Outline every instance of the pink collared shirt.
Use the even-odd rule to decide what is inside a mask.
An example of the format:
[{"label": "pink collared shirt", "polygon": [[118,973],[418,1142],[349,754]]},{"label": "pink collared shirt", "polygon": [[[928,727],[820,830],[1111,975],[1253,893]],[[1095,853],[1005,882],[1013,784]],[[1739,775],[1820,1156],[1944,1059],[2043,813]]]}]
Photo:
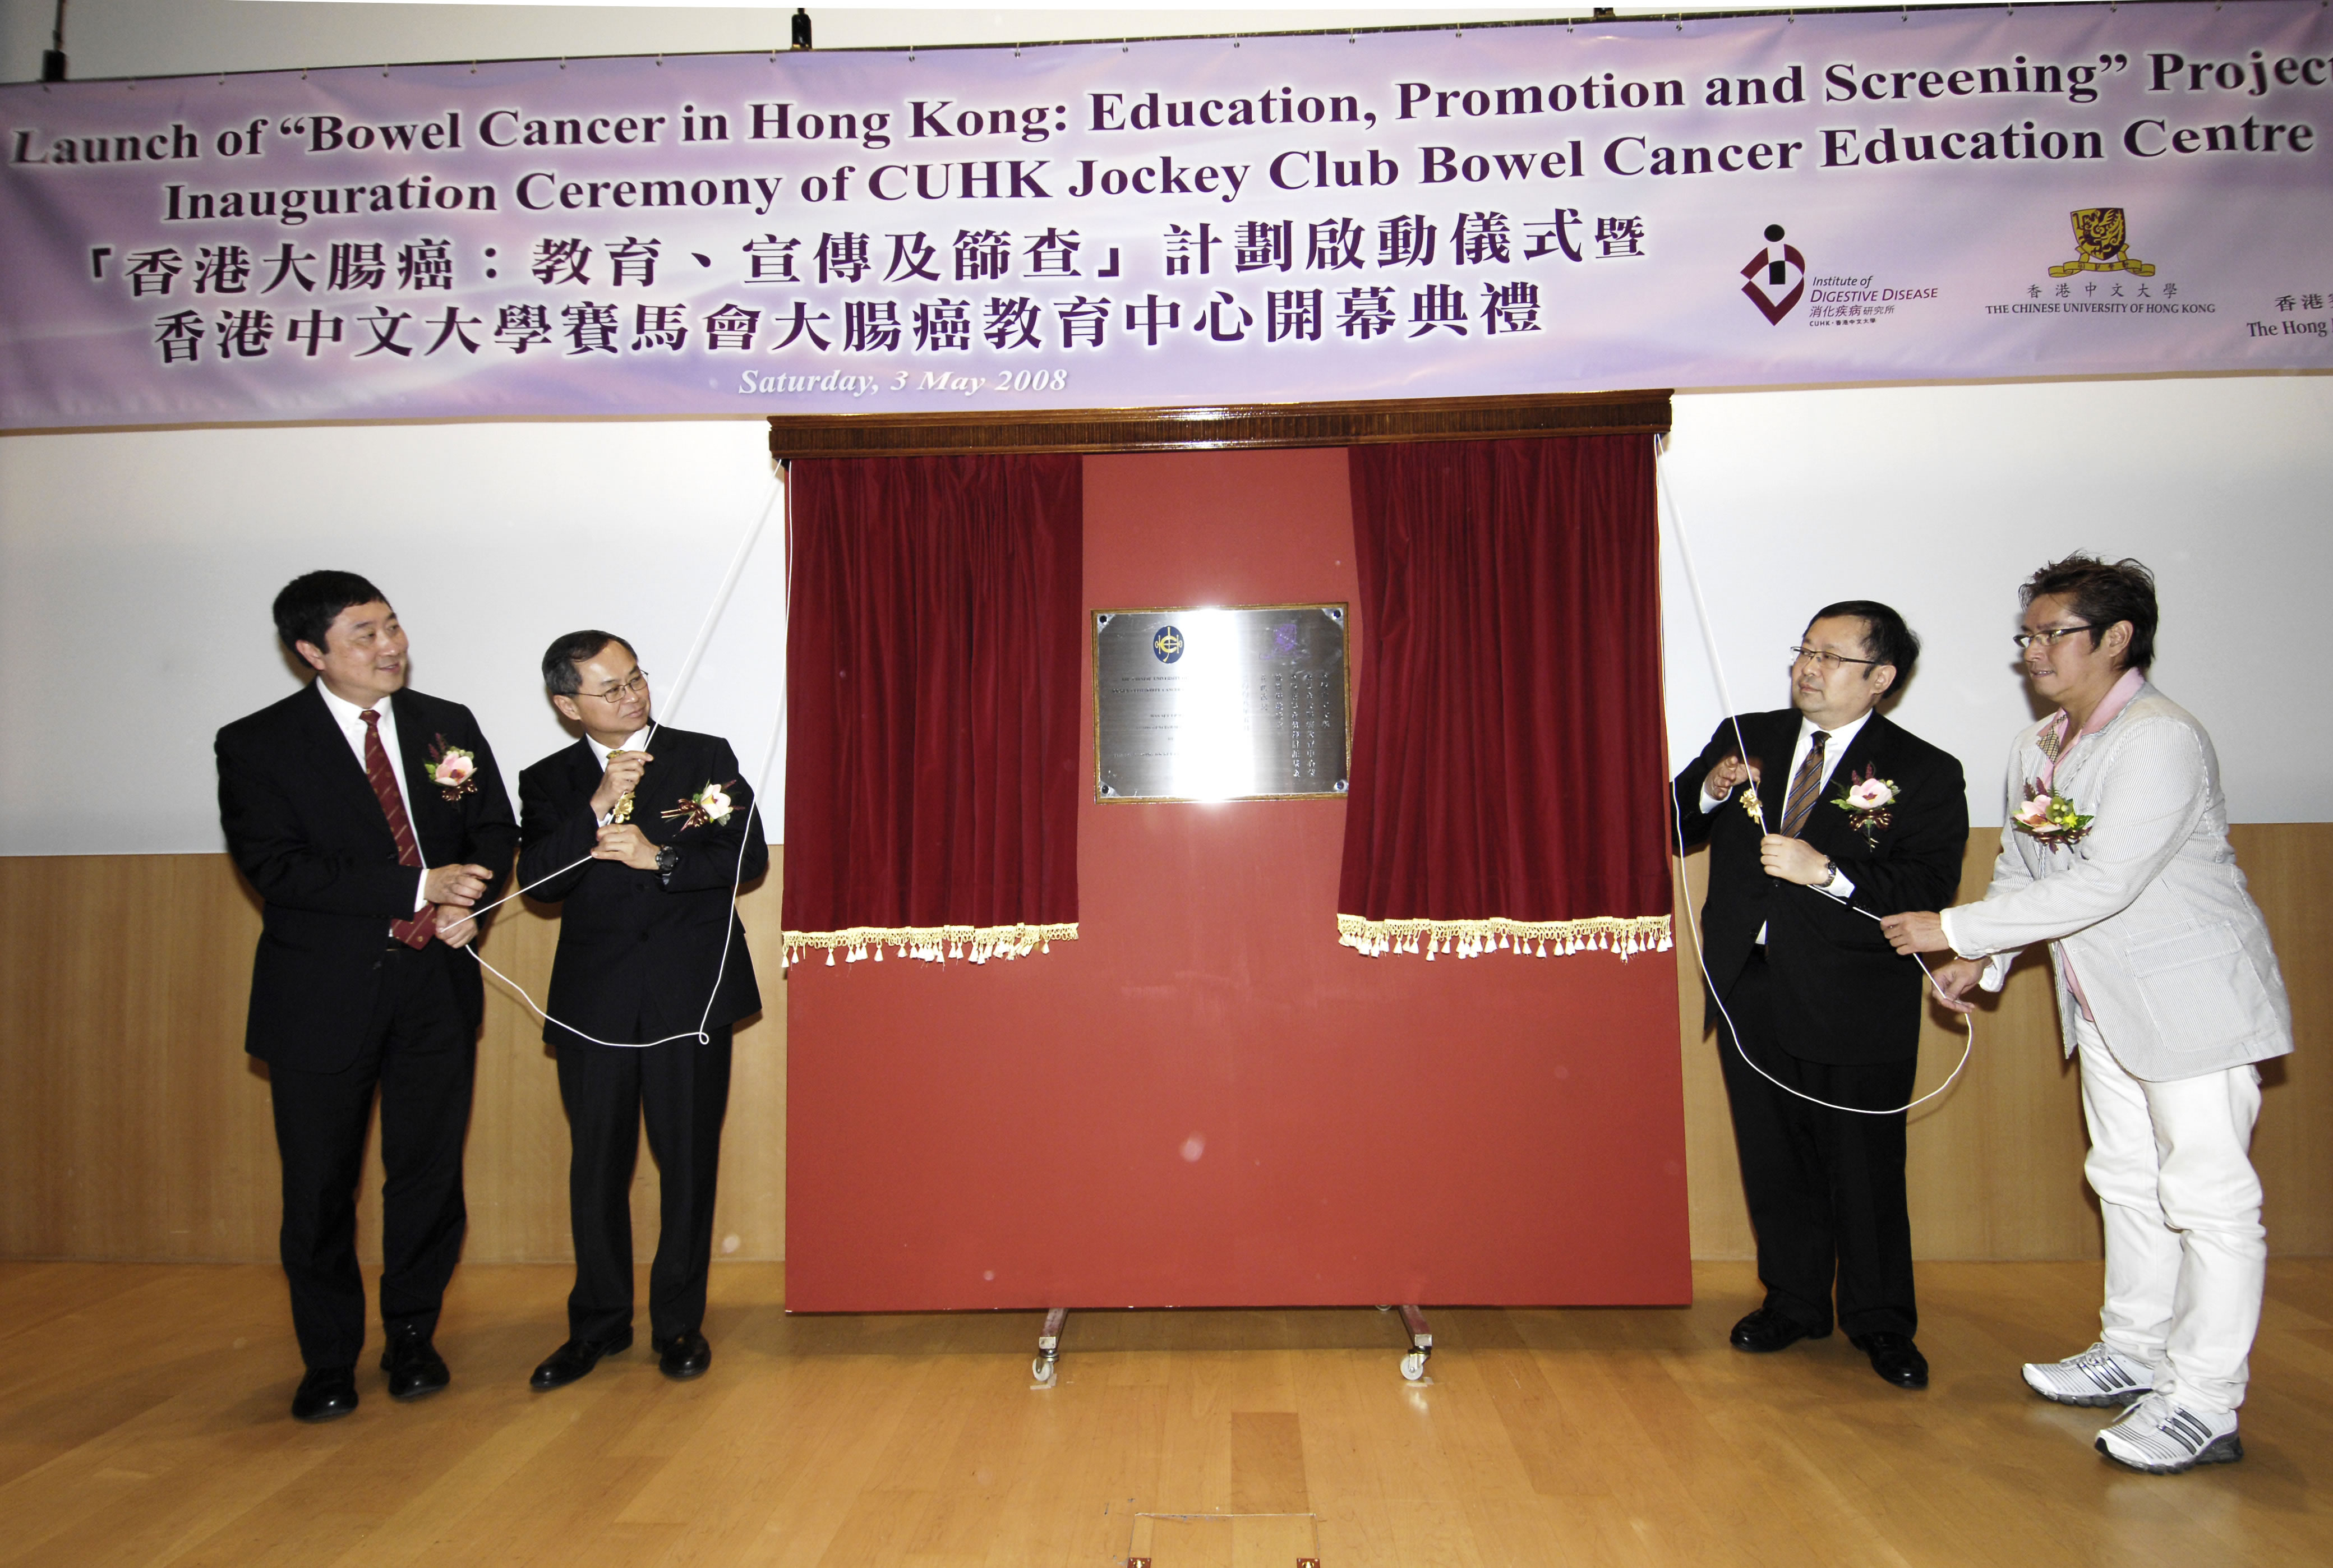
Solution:
[{"label": "pink collared shirt", "polygon": [[2146,679],[2143,672],[2134,668],[2127,669],[2071,742],[2064,737],[2069,717],[2061,707],[2045,722],[2044,732],[2054,730],[2058,738],[2054,746],[2043,747],[2046,758],[2041,781],[2045,785],[2053,786],[2056,768],[2079,740],[2102,730],[2138,695]]}]

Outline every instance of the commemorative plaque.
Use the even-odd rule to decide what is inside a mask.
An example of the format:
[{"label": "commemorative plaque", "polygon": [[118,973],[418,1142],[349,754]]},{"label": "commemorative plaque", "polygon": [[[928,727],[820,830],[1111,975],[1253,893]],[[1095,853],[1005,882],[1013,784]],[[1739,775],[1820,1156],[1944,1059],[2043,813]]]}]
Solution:
[{"label": "commemorative plaque", "polygon": [[1097,794],[1103,800],[1201,802],[1338,795],[1348,790],[1346,605],[1315,605],[1101,611],[1093,613]]}]

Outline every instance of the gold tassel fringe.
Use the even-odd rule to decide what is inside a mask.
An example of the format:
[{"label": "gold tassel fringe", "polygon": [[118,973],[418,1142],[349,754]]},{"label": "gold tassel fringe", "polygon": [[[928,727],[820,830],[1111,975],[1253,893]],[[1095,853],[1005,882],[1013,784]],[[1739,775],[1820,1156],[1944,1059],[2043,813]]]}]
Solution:
[{"label": "gold tassel fringe", "polygon": [[1390,953],[1422,954],[1430,961],[1442,952],[1467,958],[1506,949],[1520,957],[1563,957],[1588,949],[1616,952],[1624,961],[1640,952],[1666,951],[1673,946],[1671,916],[1601,917],[1554,921],[1525,921],[1503,918],[1449,920],[1409,919],[1376,920],[1340,912],[1338,918],[1339,943],[1372,958]]},{"label": "gold tassel fringe", "polygon": [[955,958],[981,965],[994,958],[1009,960],[1048,950],[1051,940],[1076,940],[1080,930],[1076,922],[987,927],[958,926],[893,928],[856,928],[833,931],[782,931],[783,964],[789,967],[809,949],[825,949],[827,965],[833,966],[838,949],[845,954],[845,962],[882,961],[886,947],[898,957],[936,962]]}]

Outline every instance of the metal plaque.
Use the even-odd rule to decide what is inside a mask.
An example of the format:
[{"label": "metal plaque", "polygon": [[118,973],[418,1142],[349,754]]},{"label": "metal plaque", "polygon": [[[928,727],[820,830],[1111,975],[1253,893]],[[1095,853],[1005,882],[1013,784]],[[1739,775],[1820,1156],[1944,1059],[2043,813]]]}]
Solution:
[{"label": "metal plaque", "polygon": [[1348,787],[1346,605],[1314,605],[1094,611],[1097,795],[1104,800],[1203,802],[1343,794]]}]

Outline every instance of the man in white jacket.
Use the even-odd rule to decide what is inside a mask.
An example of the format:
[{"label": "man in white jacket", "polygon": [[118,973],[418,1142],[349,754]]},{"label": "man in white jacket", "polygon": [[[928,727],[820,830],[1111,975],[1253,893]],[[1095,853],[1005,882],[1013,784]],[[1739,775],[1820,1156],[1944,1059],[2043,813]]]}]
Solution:
[{"label": "man in white jacket", "polygon": [[1935,977],[1953,1006],[1973,985],[1997,991],[2018,949],[2049,942],[2067,1053],[2078,1053],[2090,1151],[2084,1169],[2105,1217],[2105,1294],[2100,1341],[2065,1361],[2026,1365],[2024,1379],[2042,1397],[2074,1405],[2128,1408],[2096,1438],[2098,1450],[2126,1466],[2160,1475],[2242,1457],[2237,1419],[2262,1297],[2266,1250],[2260,1184],[2247,1154],[2261,1101],[2258,1063],[2292,1051],[2290,1005],[2264,921],[2233,859],[2215,753],[2203,726],[2146,681],[2158,617],[2152,577],[2141,564],[2075,555],[2044,567],[2024,584],[2021,647],[2031,688],[2059,709],[2017,736],[2010,760],[2002,850],[1984,900],[1941,912],[1892,915],[1882,923],[1898,952],[1954,951]]}]

